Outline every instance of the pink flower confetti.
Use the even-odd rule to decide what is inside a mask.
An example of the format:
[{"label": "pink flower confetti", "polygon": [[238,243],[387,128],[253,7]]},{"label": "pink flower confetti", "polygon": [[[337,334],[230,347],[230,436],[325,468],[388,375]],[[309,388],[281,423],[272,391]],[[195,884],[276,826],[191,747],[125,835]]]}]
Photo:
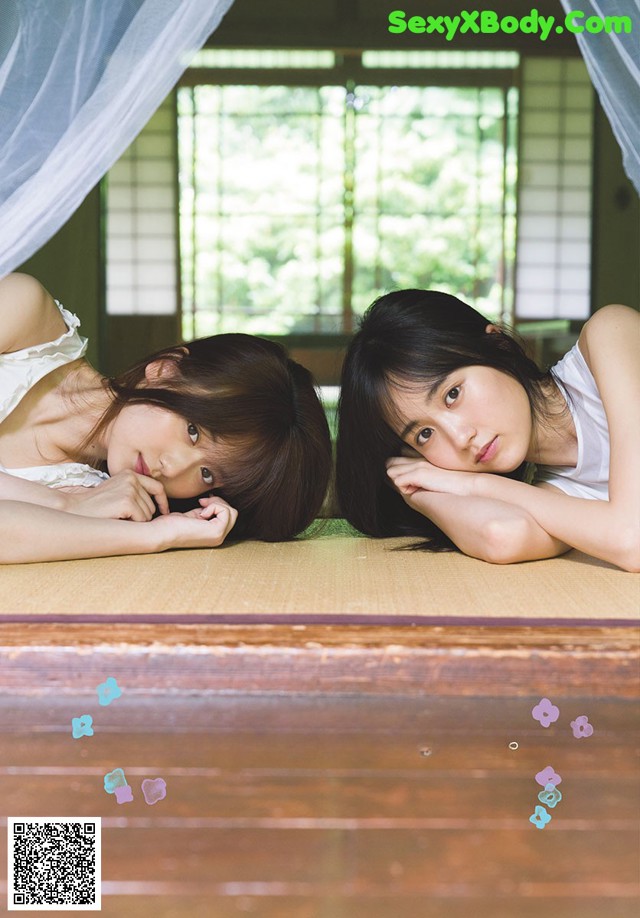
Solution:
[{"label": "pink flower confetti", "polygon": [[166,797],[166,782],[161,778],[154,779],[144,779],[141,786],[146,803],[150,805],[153,805]]},{"label": "pink flower confetti", "polygon": [[590,724],[586,715],[581,715],[571,722],[572,731],[575,738],[585,738],[591,736],[594,732],[594,727]]},{"label": "pink flower confetti", "polygon": [[128,803],[133,801],[133,795],[131,787],[127,785],[116,787],[114,793],[118,804]]},{"label": "pink flower confetti", "polygon": [[550,764],[536,774],[535,779],[537,783],[544,787],[550,784],[555,786],[560,784],[562,780],[561,776],[555,772],[552,766]]},{"label": "pink flower confetti", "polygon": [[539,721],[542,726],[546,728],[552,723],[556,722],[559,717],[559,708],[553,704],[548,698],[544,697],[538,703],[532,710],[532,715],[535,720]]}]

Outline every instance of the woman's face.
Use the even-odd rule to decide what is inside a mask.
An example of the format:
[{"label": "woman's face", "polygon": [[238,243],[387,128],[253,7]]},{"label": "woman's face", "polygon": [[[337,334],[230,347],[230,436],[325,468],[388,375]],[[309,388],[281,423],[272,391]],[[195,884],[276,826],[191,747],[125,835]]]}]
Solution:
[{"label": "woman's face", "polygon": [[513,471],[523,462],[529,450],[533,432],[532,413],[525,389],[510,375],[490,367],[474,365],[455,371],[433,389],[425,385],[413,385],[409,388],[394,387],[390,390],[397,415],[391,425],[405,442],[436,467],[452,470],[503,473]]},{"label": "woman's face", "polygon": [[164,408],[142,404],[131,404],[123,407],[108,429],[106,435],[107,466],[110,475],[129,469],[157,480],[163,484],[168,498],[188,498],[200,495],[212,488],[221,486],[220,461],[223,456],[224,446],[213,442],[211,438],[196,426]]}]

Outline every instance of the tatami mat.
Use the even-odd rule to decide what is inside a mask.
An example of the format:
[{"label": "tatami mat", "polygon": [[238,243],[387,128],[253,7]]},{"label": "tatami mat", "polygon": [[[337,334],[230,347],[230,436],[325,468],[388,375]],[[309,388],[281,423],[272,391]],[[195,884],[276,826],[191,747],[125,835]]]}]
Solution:
[{"label": "tatami mat", "polygon": [[455,553],[434,554],[393,550],[408,540],[375,540],[347,535],[338,530],[318,537],[284,544],[244,543],[213,550],[174,551],[156,555],[6,566],[0,569],[0,620],[43,617],[65,620],[114,618],[132,620],[172,620],[293,622],[333,621],[356,622],[383,620],[411,621],[522,621],[637,621],[640,617],[640,576],[630,574],[576,552],[557,559],[505,566],[490,565]]}]

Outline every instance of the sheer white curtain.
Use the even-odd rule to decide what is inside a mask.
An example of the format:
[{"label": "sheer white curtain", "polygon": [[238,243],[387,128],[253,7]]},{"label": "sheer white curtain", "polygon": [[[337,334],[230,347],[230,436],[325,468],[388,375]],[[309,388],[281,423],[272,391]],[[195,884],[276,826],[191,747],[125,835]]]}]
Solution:
[{"label": "sheer white curtain", "polygon": [[62,226],[92,188],[129,145],[182,74],[192,56],[216,28],[234,0],[0,0],[0,277],[22,263]]},{"label": "sheer white curtain", "polygon": [[617,140],[622,150],[624,167],[636,189],[640,194],[640,0],[560,0],[566,13],[578,11],[585,15],[576,19],[576,25],[583,27],[592,15],[603,21],[608,17],[628,17],[631,22],[631,30],[628,34],[601,31],[593,34],[587,30],[575,36],[593,82]]}]

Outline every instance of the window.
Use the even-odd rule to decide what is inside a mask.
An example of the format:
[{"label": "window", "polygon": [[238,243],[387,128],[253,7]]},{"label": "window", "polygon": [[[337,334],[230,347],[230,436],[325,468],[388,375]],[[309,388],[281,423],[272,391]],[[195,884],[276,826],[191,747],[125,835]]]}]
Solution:
[{"label": "window", "polygon": [[[453,84],[448,55],[388,52],[343,59],[311,52],[236,52],[204,52],[178,93],[183,330],[186,337],[236,330],[263,334],[348,333],[371,300],[387,288],[427,285],[463,296],[490,316],[510,318],[513,305],[513,264],[515,252],[517,89],[513,86],[516,55],[491,55],[493,70],[486,70],[487,56],[455,54]],[[264,72],[265,55],[271,55],[272,70]],[[406,85],[397,83],[400,70]]]},{"label": "window", "polygon": [[329,51],[206,51],[200,53],[174,92],[111,171],[106,180],[107,310],[109,315],[180,314],[185,339],[228,330],[277,335],[346,334],[372,299],[395,286],[428,286],[457,294],[491,317],[508,321],[587,318],[590,308],[592,88],[581,59],[523,58],[511,53],[432,51],[368,51],[348,57]]}]

